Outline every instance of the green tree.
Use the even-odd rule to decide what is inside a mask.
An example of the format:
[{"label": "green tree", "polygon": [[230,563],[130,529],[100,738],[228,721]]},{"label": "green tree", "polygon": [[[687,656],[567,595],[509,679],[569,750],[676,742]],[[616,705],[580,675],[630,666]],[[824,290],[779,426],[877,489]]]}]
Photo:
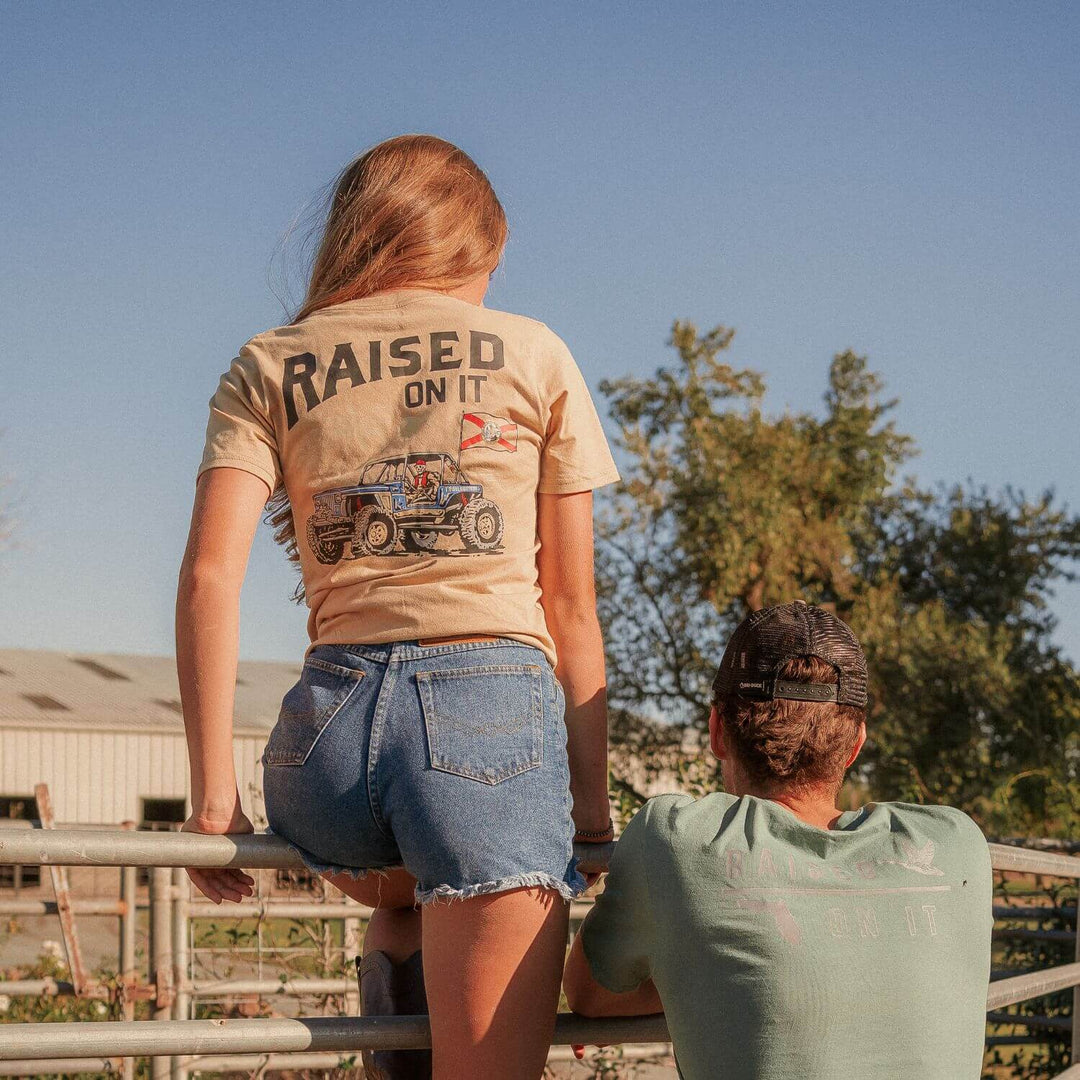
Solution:
[{"label": "green tree", "polygon": [[879,378],[850,350],[833,357],[822,412],[766,413],[764,376],[726,362],[734,332],[721,326],[701,336],[691,324],[675,323],[671,340],[676,360],[645,379],[627,378],[603,384],[628,466],[624,482],[600,514],[598,565],[602,616],[606,624],[616,738],[640,739],[639,718],[659,716],[684,726],[703,727],[708,710],[709,682],[727,635],[748,611],[796,597],[830,607],[852,624],[867,649],[872,678],[871,741],[856,778],[879,797],[950,801],[970,811],[991,829],[1063,834],[1079,825],[1080,693],[1074,668],[1051,641],[1054,621],[1046,602],[1080,553],[1080,521],[1056,504],[1051,491],[1032,501],[1012,489],[996,495],[968,483],[928,492],[899,474],[915,450],[911,438],[897,431]]}]

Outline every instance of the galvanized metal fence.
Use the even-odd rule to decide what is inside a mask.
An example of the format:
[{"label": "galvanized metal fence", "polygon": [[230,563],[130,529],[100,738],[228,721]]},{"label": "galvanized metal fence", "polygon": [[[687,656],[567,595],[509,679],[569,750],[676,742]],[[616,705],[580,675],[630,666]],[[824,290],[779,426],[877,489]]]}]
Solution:
[{"label": "galvanized metal fence", "polygon": [[[0,1077],[29,1072],[130,1070],[133,1057],[151,1057],[154,1077],[185,1078],[196,1072],[242,1067],[283,1068],[329,1068],[365,1049],[420,1048],[431,1043],[427,1017],[335,1017],[190,1020],[191,1003],[201,996],[223,993],[349,993],[355,985],[346,979],[240,980],[201,982],[188,978],[187,927],[191,918],[223,915],[220,907],[191,899],[182,867],[241,867],[245,869],[303,870],[302,861],[282,839],[262,834],[211,837],[193,834],[53,829],[0,830],[0,865],[123,867],[119,901],[85,900],[15,901],[0,905],[0,912],[35,914],[115,914],[121,921],[119,978],[125,1021],[79,1024],[5,1024],[0,1029]],[[991,981],[986,1010],[994,1020],[1009,1005],[1073,987],[1072,1065],[1057,1080],[1080,1080],[1080,935],[1074,935],[1076,962]],[[664,1017],[590,1019],[560,1013],[553,1044],[654,1044],[667,1043],[669,1038]],[[994,869],[1080,880],[1080,857],[992,843]],[[317,904],[265,901],[236,904],[229,913],[244,915],[361,919],[369,910],[351,902]],[[150,979],[144,984],[134,978],[135,866],[150,866]],[[0,993],[76,993],[77,986],[52,980],[0,983]],[[588,845],[577,851],[584,869],[606,869],[614,845]],[[153,1022],[132,1020],[134,1000],[142,995],[152,1003]],[[82,996],[104,995],[105,991],[83,975]]]}]

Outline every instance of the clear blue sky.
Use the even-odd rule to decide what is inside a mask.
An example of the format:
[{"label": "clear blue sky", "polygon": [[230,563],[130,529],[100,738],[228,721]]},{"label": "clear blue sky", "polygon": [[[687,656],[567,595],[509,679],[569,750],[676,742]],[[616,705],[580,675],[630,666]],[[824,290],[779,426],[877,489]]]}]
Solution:
[{"label": "clear blue sky", "polygon": [[[240,344],[285,316],[267,281],[274,253],[291,221],[347,160],[372,142],[403,131],[431,131],[458,142],[486,168],[508,209],[513,237],[489,303],[544,319],[571,344],[589,381],[656,367],[673,317],[737,327],[735,359],[767,372],[772,407],[817,407],[831,353],[849,347],[868,354],[901,402],[896,418],[923,450],[913,468],[924,482],[972,479],[1037,491],[1050,484],[1073,506],[1080,505],[1080,229],[1076,210],[1080,172],[1080,6],[1070,3],[541,4],[21,3],[0,1],[0,370],[0,471],[12,477],[17,546],[0,556],[0,645],[139,652],[171,652],[171,607],[210,392]],[[242,654],[252,658],[295,658],[305,645],[304,612],[286,603],[292,576],[266,536],[258,541],[243,602]],[[1080,587],[1059,594],[1060,640],[1080,658]]]}]

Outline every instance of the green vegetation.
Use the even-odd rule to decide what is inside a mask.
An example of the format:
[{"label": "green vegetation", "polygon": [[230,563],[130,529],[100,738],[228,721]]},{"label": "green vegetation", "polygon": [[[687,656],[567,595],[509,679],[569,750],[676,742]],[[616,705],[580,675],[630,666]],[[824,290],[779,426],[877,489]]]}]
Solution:
[{"label": "green vegetation", "polygon": [[[999,921],[998,925],[1043,934],[1043,939],[1028,939],[1003,936],[995,942],[992,965],[997,970],[1021,971],[1048,968],[1070,963],[1074,960],[1077,892],[1077,882],[1006,874],[996,874],[995,903],[1019,907],[1020,915]],[[1070,1063],[1071,1032],[1065,1027],[1044,1028],[1040,1025],[1029,1029],[1041,1039],[1037,1043],[1018,1046],[994,1046],[988,1050],[985,1075],[989,1078],[1021,1078],[1025,1080],[1039,1080],[1062,1073]],[[1068,990],[1018,1003],[1006,1010],[1017,1018],[1017,1024],[998,1023],[990,1026],[991,1035],[1011,1036],[1029,1033],[1024,1017],[1047,1018],[1059,1025],[1067,1023],[1072,1013],[1072,991]]]},{"label": "green vegetation", "polygon": [[[867,649],[871,672],[870,742],[851,782],[872,798],[951,802],[972,814],[989,833],[1064,837],[1080,832],[1080,685],[1075,668],[1051,640],[1055,622],[1046,603],[1080,553],[1080,520],[1058,504],[1050,490],[1032,500],[1016,491],[991,492],[970,482],[932,491],[900,475],[914,451],[913,439],[897,431],[878,376],[850,350],[832,359],[822,412],[766,413],[764,376],[726,362],[734,332],[721,326],[703,335],[687,323],[674,324],[674,361],[645,379],[627,378],[603,384],[628,466],[618,492],[603,505],[598,541],[600,604],[606,633],[614,736],[647,771],[675,767],[690,786],[713,787],[718,781],[708,760],[682,762],[676,748],[685,728],[705,727],[710,681],[727,635],[748,611],[797,597],[831,607],[852,624]],[[639,798],[631,779],[615,776],[616,791],[628,808]],[[657,734],[640,720],[661,716],[679,726]]]}]

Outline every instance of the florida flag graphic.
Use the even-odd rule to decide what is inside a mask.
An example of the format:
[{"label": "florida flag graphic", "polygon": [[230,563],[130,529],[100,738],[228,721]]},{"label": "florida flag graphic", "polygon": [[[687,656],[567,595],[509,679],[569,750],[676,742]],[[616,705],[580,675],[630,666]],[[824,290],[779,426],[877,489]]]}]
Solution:
[{"label": "florida flag graphic", "polygon": [[483,447],[499,451],[515,452],[517,448],[517,424],[499,416],[477,412],[469,412],[462,415],[460,450]]}]

